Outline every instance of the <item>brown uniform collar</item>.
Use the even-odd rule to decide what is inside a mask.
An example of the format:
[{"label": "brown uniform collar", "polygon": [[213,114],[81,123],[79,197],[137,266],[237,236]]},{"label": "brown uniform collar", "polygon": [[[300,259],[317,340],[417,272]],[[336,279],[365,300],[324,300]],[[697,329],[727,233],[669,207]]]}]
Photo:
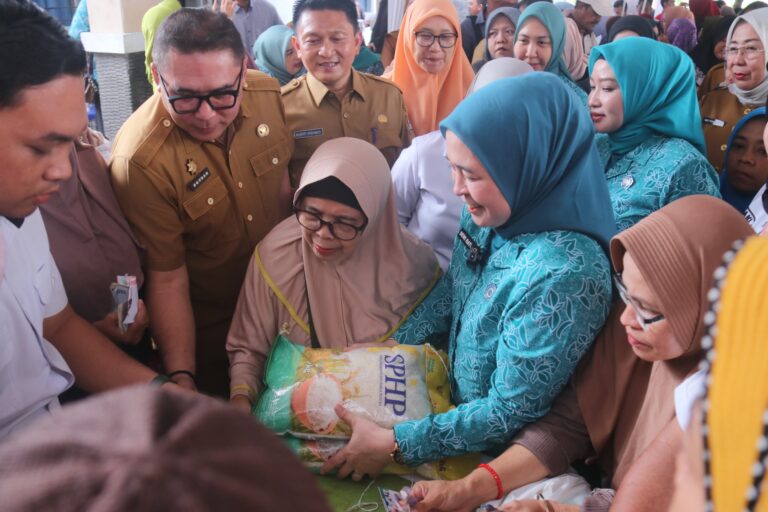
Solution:
[{"label": "brown uniform collar", "polygon": [[[310,95],[316,107],[319,108],[320,104],[329,92],[328,88],[320,81],[314,77],[311,73],[307,73],[306,80]],[[356,70],[352,69],[352,92],[356,93],[364,102],[365,100],[364,90],[361,76]],[[340,101],[343,98],[339,98]]]}]

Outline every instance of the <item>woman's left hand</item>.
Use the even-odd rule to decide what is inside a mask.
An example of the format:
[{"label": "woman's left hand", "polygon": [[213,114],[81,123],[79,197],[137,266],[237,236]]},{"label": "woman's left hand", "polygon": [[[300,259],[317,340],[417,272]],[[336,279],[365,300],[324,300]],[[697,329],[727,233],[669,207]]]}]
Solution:
[{"label": "woman's left hand", "polygon": [[351,474],[353,480],[361,480],[366,474],[372,477],[377,476],[386,465],[391,462],[390,455],[394,448],[395,439],[393,430],[382,428],[373,422],[347,410],[343,405],[339,404],[335,408],[336,415],[353,429],[350,441],[345,447],[335,454],[322,466],[320,473],[325,474],[338,467],[338,478],[345,478]]}]

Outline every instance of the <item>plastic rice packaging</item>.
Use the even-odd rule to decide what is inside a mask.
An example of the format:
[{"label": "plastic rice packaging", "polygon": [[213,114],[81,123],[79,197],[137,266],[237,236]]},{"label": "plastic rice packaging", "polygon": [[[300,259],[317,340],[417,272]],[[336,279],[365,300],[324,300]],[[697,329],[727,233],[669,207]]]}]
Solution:
[{"label": "plastic rice packaging", "polygon": [[348,426],[339,420],[334,411],[335,404],[343,403],[350,411],[363,415],[383,427],[390,428],[402,421],[420,419],[432,413],[444,412],[450,409],[450,391],[445,355],[427,344],[418,346],[406,345],[367,347],[344,351],[336,349],[312,349],[292,342],[280,335],[274,343],[266,366],[265,379],[266,388],[255,407],[255,413],[264,424],[276,433],[289,433],[298,437],[349,438],[351,432]]},{"label": "plastic rice packaging", "polygon": [[[314,349],[293,343],[281,335],[275,340],[266,366],[264,391],[254,408],[254,413],[264,425],[279,434],[284,434],[288,443],[309,469],[317,469],[344,445],[351,435],[351,428],[335,414],[334,407],[341,402],[348,410],[365,417],[388,429],[403,421],[420,419],[434,413],[442,413],[451,409],[449,380],[445,355],[428,344],[367,347],[345,350],[331,349]],[[420,466],[416,472],[424,477],[455,479],[465,475],[477,465],[477,456],[467,456],[438,461]],[[392,464],[384,472],[400,474],[414,473],[414,469]]]}]

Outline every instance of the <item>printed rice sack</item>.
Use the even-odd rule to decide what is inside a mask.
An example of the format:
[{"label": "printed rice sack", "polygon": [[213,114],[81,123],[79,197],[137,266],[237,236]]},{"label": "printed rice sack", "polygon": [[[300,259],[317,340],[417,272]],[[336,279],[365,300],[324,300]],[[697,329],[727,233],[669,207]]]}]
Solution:
[{"label": "printed rice sack", "polygon": [[[283,438],[308,468],[317,471],[328,459],[345,445],[351,434],[349,426],[337,417],[333,409],[338,403],[386,428],[391,428],[399,422],[423,418],[431,414],[446,412],[453,407],[450,402],[450,388],[445,354],[427,344],[417,346],[405,345],[358,348],[345,351],[336,349],[313,349],[293,343],[281,335],[275,340],[266,366],[265,379],[266,388],[252,411],[260,421]],[[389,474],[417,474],[425,478],[455,479],[463,477],[476,467],[480,456],[471,454],[440,460],[413,468],[391,464],[383,470]]]},{"label": "printed rice sack", "polygon": [[255,406],[254,413],[267,427],[277,433],[289,433],[297,437],[348,439],[351,433],[349,426],[340,421],[334,411],[335,404],[342,403],[350,410],[366,417],[383,427],[390,428],[402,421],[422,418],[430,414],[444,412],[450,409],[450,391],[445,356],[429,345],[412,346],[408,345],[369,347],[345,351],[334,349],[312,349],[291,342],[279,335],[273,345],[267,364],[265,376],[266,389]]}]

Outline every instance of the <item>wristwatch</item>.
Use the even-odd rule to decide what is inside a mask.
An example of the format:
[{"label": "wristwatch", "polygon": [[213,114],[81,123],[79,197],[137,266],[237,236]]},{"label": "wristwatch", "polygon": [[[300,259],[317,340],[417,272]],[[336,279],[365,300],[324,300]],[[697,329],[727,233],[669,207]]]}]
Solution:
[{"label": "wristwatch", "polygon": [[394,449],[389,453],[390,457],[395,464],[405,465],[405,461],[402,453],[399,447],[399,444],[395,440]]}]

